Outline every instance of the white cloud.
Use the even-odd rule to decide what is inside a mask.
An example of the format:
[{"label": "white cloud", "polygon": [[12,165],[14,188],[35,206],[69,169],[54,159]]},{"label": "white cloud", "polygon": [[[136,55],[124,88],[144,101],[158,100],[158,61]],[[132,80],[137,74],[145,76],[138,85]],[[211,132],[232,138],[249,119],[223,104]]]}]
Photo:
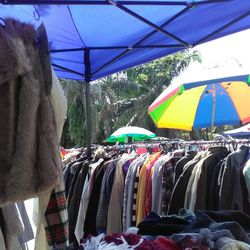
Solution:
[{"label": "white cloud", "polygon": [[177,84],[197,81],[198,80],[205,80],[225,77],[229,76],[246,74],[250,74],[250,30],[246,30],[241,32],[212,41],[195,47],[194,49],[200,51],[202,58],[202,64],[197,63],[193,63],[189,66],[187,70],[183,72],[180,76],[173,80],[172,84]]}]

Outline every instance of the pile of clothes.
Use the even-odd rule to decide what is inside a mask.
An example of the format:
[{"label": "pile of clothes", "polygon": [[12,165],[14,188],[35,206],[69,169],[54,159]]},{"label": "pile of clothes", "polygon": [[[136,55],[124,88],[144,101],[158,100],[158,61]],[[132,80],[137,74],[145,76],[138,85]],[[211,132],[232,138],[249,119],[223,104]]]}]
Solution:
[{"label": "pile of clothes", "polygon": [[161,217],[154,213],[152,213],[148,216],[139,224],[137,228],[130,228],[126,233],[106,235],[102,234],[96,237],[91,236],[81,242],[79,249],[83,250],[106,249],[118,249],[157,250],[183,250],[181,249],[189,250],[193,249],[206,250],[212,250],[216,249],[223,250],[250,250],[250,239],[249,235],[250,231],[250,216],[240,211],[211,211],[199,210],[194,213],[185,209],[181,209],[178,215],[174,215],[163,217]]}]

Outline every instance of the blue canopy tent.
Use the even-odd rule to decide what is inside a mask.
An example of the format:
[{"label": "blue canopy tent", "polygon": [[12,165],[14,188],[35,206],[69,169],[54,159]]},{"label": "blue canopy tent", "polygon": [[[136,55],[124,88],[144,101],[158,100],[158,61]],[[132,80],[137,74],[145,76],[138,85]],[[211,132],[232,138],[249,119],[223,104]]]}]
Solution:
[{"label": "blue canopy tent", "polygon": [[250,138],[250,123],[247,124],[241,127],[234,129],[226,131],[223,132],[222,135],[229,136],[236,138]]},{"label": "blue canopy tent", "polygon": [[[179,0],[125,0],[121,1],[109,0],[6,0],[0,0],[0,18],[14,17],[20,20],[32,23],[37,27],[43,22],[46,28],[49,40],[52,63],[58,77],[86,81],[86,96],[87,108],[89,104],[89,82],[127,68],[167,55],[177,52],[220,37],[250,28],[250,1],[244,0],[189,0],[185,1]],[[90,112],[89,107],[86,111],[87,129],[87,146],[89,151],[91,146],[90,127]]]}]

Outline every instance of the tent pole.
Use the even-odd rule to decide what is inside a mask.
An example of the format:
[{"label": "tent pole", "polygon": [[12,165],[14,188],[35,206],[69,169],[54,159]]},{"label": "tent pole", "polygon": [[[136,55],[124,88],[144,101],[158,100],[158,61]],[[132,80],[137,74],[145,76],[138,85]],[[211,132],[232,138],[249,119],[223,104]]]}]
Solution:
[{"label": "tent pole", "polygon": [[86,48],[84,51],[84,55],[85,73],[85,95],[86,109],[85,113],[86,125],[86,141],[87,151],[87,155],[90,155],[91,153],[91,122],[90,111],[91,107],[90,102],[90,64],[89,53],[89,49]]}]

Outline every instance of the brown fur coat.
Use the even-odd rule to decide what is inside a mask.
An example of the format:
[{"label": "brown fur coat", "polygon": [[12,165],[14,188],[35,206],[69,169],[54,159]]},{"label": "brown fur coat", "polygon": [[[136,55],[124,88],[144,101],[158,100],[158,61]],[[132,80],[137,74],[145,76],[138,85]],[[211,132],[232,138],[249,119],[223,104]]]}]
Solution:
[{"label": "brown fur coat", "polygon": [[5,23],[5,27],[0,27],[0,206],[10,202],[22,200],[36,196],[40,193],[52,189],[60,180],[60,161],[59,152],[52,108],[49,98],[45,93],[44,86],[44,78],[38,49],[35,45],[35,31],[33,26],[16,21],[12,19],[7,19]]}]

